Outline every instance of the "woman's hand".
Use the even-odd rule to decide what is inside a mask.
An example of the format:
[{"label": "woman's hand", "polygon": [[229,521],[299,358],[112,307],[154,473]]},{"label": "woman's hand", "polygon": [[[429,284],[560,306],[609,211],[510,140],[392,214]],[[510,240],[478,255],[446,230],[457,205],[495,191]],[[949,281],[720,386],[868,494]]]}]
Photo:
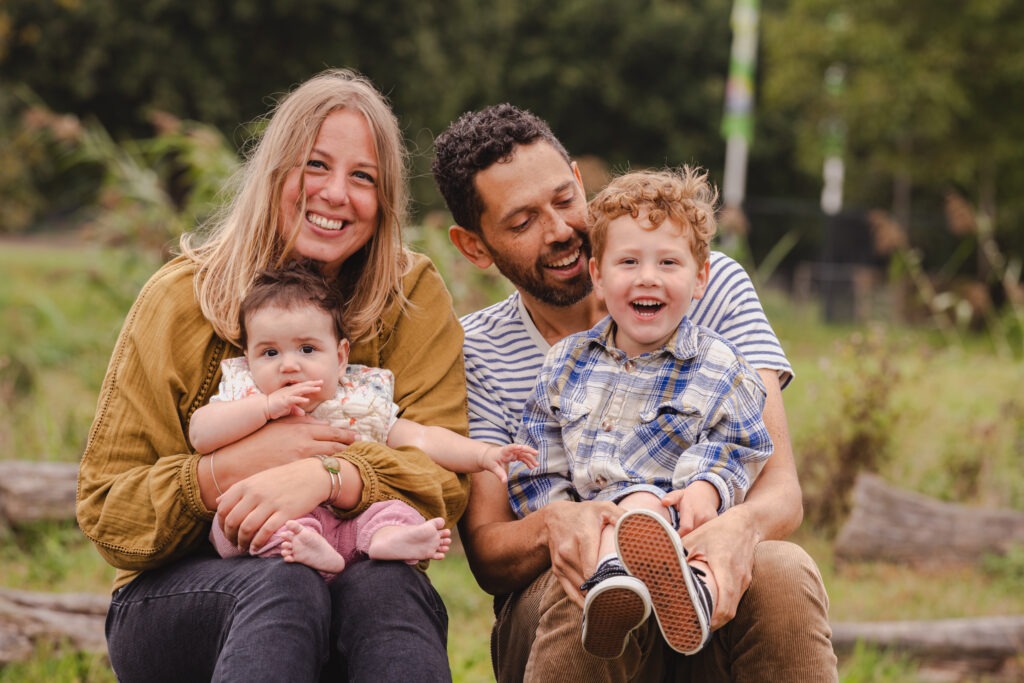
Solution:
[{"label": "woman's hand", "polygon": [[259,549],[287,521],[305,514],[327,499],[331,491],[331,480],[318,458],[306,458],[294,462],[258,472],[233,485],[217,499],[217,513],[222,522],[225,536],[242,550]]},{"label": "woman's hand", "polygon": [[[357,439],[356,433],[309,417],[288,416],[270,422],[252,434],[218,450],[218,479],[223,489],[253,473],[318,455],[333,455],[342,451]],[[220,464],[224,460],[231,463],[229,469]],[[227,472],[222,482],[220,472],[226,468]]]},{"label": "woman's hand", "polygon": [[274,461],[271,466],[317,455],[332,455],[341,451],[357,439],[356,433],[307,416],[289,416],[269,422],[262,428],[251,435],[236,442],[233,446],[243,447],[250,458],[268,458]]}]

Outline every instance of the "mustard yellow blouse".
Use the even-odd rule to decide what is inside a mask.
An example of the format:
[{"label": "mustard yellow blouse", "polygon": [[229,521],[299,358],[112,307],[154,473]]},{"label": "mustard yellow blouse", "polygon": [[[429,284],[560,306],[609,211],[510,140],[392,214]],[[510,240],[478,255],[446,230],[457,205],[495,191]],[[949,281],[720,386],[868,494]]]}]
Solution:
[{"label": "mustard yellow blouse", "polygon": [[[162,267],[145,285],[129,313],[115,347],[102,387],[79,473],[77,504],[78,525],[117,572],[114,589],[126,584],[139,573],[187,555],[206,543],[212,515],[201,501],[196,471],[199,458],[187,441],[189,418],[218,388],[221,361],[241,351],[217,336],[203,315],[193,293],[194,263],[181,256]],[[350,363],[389,368],[395,375],[395,401],[406,419],[467,434],[465,373],[462,355],[463,334],[444,283],[428,257],[414,254],[411,270],[404,278],[404,292],[412,304],[402,313],[396,305],[385,314],[379,336],[352,346]],[[362,501],[345,516],[356,515],[374,502],[390,499],[407,501],[427,518],[442,517],[453,527],[465,509],[469,488],[468,475],[455,475],[432,462],[421,450],[410,448],[395,450],[378,443],[360,440],[338,455],[359,468],[364,484]]]}]

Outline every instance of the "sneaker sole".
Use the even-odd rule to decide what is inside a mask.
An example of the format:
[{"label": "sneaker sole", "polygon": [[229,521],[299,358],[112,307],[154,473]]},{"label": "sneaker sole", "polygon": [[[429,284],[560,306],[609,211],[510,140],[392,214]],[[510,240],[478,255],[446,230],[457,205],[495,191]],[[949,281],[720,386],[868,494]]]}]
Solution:
[{"label": "sneaker sole", "polygon": [[636,592],[627,588],[618,587],[605,590],[588,599],[585,609],[585,621],[583,629],[583,646],[588,653],[596,657],[607,659],[618,658],[623,653],[630,633],[642,624],[649,614],[648,609],[642,596]]},{"label": "sneaker sole", "polygon": [[659,517],[645,511],[637,511],[621,517],[616,530],[616,544],[619,555],[628,572],[643,582],[649,590],[655,614],[664,639],[674,650],[683,654],[693,654],[703,647],[708,634],[695,608],[696,594],[689,571],[684,570],[685,555],[677,534]]}]

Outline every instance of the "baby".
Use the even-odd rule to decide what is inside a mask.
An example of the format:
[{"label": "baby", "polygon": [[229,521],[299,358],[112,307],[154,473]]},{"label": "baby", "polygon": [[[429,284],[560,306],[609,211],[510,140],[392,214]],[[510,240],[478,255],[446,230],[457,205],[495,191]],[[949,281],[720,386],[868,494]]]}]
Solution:
[{"label": "baby", "polygon": [[[506,482],[505,465],[514,459],[535,467],[535,449],[513,443],[504,447],[471,440],[438,426],[425,426],[397,417],[398,407],[393,401],[394,378],[389,370],[347,364],[350,346],[342,330],[339,301],[321,275],[309,265],[297,264],[283,270],[261,272],[241,306],[241,341],[246,356],[223,361],[220,392],[193,414],[189,427],[190,440],[198,453],[208,454],[256,431],[269,421],[290,415],[308,415],[357,432],[358,438],[380,441],[393,448],[408,446],[419,448],[441,466],[458,473],[489,471]],[[258,556],[282,556],[285,561],[303,563],[321,572],[328,580],[344,569],[346,563],[365,557],[414,563],[428,559],[443,559],[451,544],[451,534],[441,518],[426,520],[408,504],[395,500],[376,503],[353,519],[338,519],[326,504],[334,501],[342,486],[337,461],[331,456],[320,456],[331,479],[331,490],[326,502],[303,518],[288,521],[265,545],[250,552]],[[225,538],[219,518],[211,529],[211,540],[224,558],[244,553]],[[213,456],[209,465],[216,485]]]}]

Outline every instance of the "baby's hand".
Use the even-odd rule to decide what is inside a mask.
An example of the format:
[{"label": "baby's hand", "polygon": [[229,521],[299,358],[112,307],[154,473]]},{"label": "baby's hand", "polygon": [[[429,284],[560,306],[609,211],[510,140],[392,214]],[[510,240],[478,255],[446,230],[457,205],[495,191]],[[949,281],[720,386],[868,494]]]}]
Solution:
[{"label": "baby's hand", "polygon": [[302,382],[282,387],[267,395],[267,402],[266,415],[268,421],[291,415],[302,416],[306,414],[302,407],[310,402],[308,396],[319,392],[323,384],[322,380],[308,380]]},{"label": "baby's hand", "polygon": [[508,462],[519,461],[531,468],[537,467],[538,463],[536,449],[522,444],[509,444],[504,446],[488,445],[478,456],[479,471],[489,471],[496,475],[502,483],[507,483],[507,474],[504,467]]},{"label": "baby's hand", "polygon": [[718,516],[718,510],[720,503],[720,497],[716,488],[709,482],[702,480],[696,480],[684,489],[674,490],[670,492],[663,498],[662,503],[665,507],[673,506],[677,508],[679,515],[679,536],[684,536],[694,529]]}]

